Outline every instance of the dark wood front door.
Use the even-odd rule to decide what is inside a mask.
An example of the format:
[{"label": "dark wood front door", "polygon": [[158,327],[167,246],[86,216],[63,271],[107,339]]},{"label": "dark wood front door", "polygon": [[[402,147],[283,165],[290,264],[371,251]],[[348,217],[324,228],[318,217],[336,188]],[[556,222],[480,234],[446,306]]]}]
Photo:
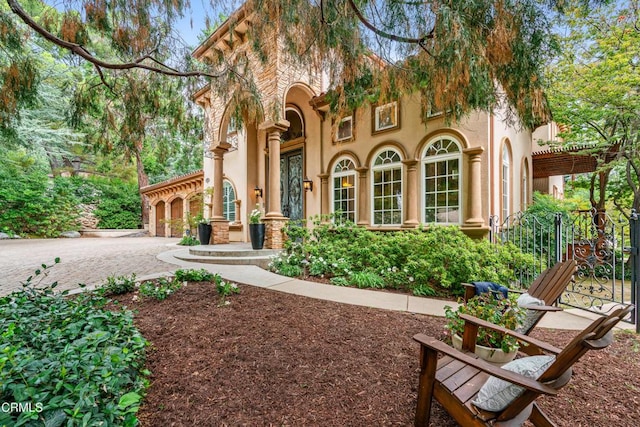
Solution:
[{"label": "dark wood front door", "polygon": [[155,205],[156,213],[156,236],[161,237],[165,237],[165,204],[162,200]]},{"label": "dark wood front door", "polygon": [[[180,197],[171,201],[171,220],[181,220],[183,217],[183,201]],[[171,237],[181,237],[183,233],[179,221],[175,222],[172,221],[171,226]]]},{"label": "dark wood front door", "polygon": [[296,150],[281,154],[280,162],[281,172],[280,184],[281,192],[281,210],[283,215],[291,220],[299,220],[303,218],[303,161],[302,150]]}]

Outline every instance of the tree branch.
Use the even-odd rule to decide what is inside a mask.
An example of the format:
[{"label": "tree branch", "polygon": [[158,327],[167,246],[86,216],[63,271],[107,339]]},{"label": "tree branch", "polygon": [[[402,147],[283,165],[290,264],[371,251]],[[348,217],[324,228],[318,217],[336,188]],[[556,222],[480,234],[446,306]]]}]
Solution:
[{"label": "tree branch", "polygon": [[[167,66],[160,61],[154,59],[147,55],[132,62],[124,63],[112,63],[101,60],[97,58],[81,45],[66,41],[56,36],[45,29],[32,19],[30,15],[26,13],[19,3],[15,0],[7,0],[7,3],[11,9],[23,22],[48,41],[68,50],[91,63],[97,68],[102,68],[116,70],[126,70],[138,68],[170,76],[181,77],[203,77],[218,78],[225,74],[228,70],[226,69],[218,74],[197,71],[181,72]],[[145,59],[149,59],[159,65],[158,67],[149,65],[142,63]]]},{"label": "tree branch", "polygon": [[417,44],[431,56],[433,55],[427,50],[425,43],[427,39],[432,39],[434,36],[434,28],[426,35],[420,38],[410,38],[389,33],[382,31],[370,22],[369,22],[358,8],[353,0],[349,0],[349,4],[360,22],[377,35],[384,38],[403,43]]},{"label": "tree branch", "polygon": [[635,183],[631,174],[631,168],[635,172],[636,176],[640,178],[640,171],[629,154],[625,153],[624,156],[627,160],[626,169],[626,176],[627,182],[630,187],[635,195],[638,194],[638,189]]}]

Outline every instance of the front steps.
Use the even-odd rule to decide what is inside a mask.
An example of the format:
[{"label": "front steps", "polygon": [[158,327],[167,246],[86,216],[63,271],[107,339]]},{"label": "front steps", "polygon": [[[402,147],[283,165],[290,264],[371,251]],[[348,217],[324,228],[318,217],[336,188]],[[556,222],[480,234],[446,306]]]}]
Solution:
[{"label": "front steps", "polygon": [[282,250],[263,249],[261,250],[253,250],[250,243],[231,243],[227,244],[205,245],[190,246],[187,253],[176,254],[175,257],[181,260],[189,262],[231,265],[255,265],[260,267],[266,269],[271,259],[271,256],[279,254]]}]

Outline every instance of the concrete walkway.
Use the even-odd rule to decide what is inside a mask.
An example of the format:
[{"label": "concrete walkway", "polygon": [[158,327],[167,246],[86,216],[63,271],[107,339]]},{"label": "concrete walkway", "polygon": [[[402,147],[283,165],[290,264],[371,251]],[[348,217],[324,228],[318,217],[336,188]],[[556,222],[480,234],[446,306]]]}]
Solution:
[{"label": "concrete walkway", "polygon": [[[256,266],[225,265],[190,262],[176,258],[179,256],[185,258],[189,248],[181,248],[160,253],[157,258],[167,263],[175,264],[182,268],[202,268],[219,274],[226,280],[269,289],[313,298],[369,307],[437,316],[444,316],[444,308],[447,304],[456,308],[457,304],[451,301],[420,297],[390,292],[343,287],[300,280],[274,274]],[[560,329],[582,330],[592,322],[599,315],[576,309],[563,310],[565,311],[547,313],[537,326]],[[621,322],[616,328],[634,330],[634,325]]]}]

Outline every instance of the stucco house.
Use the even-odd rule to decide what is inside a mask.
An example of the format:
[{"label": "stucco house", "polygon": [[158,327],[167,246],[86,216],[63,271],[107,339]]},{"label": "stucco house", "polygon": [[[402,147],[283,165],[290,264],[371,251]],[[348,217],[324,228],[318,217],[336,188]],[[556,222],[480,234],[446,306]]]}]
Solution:
[{"label": "stucco house", "polygon": [[419,226],[456,225],[469,235],[479,237],[487,235],[489,216],[501,218],[524,209],[532,198],[532,131],[507,123],[505,111],[475,112],[456,125],[447,125],[442,114],[432,114],[426,122],[422,118],[418,93],[409,93],[382,105],[364,106],[337,120],[329,118],[326,92],[330,86],[326,76],[289,63],[281,52],[272,51],[267,65],[263,65],[252,52],[247,33],[252,19],[240,8],[192,53],[200,62],[222,55],[228,59],[243,54],[250,62],[261,97],[263,115],[254,121],[245,116],[240,122],[233,119],[233,105],[229,94],[221,95],[208,86],[195,93],[194,100],[205,112],[206,145],[203,171],[148,187],[142,192],[150,198],[150,230],[152,235],[170,235],[170,230],[162,219],[183,215],[190,210],[189,198],[194,193],[213,186],[213,196],[203,207],[213,226],[212,244],[248,240],[248,215],[258,204],[265,213],[266,235],[265,248],[280,248],[283,244],[282,228],[287,222],[317,215],[335,213],[362,226],[378,230],[412,229]]}]

